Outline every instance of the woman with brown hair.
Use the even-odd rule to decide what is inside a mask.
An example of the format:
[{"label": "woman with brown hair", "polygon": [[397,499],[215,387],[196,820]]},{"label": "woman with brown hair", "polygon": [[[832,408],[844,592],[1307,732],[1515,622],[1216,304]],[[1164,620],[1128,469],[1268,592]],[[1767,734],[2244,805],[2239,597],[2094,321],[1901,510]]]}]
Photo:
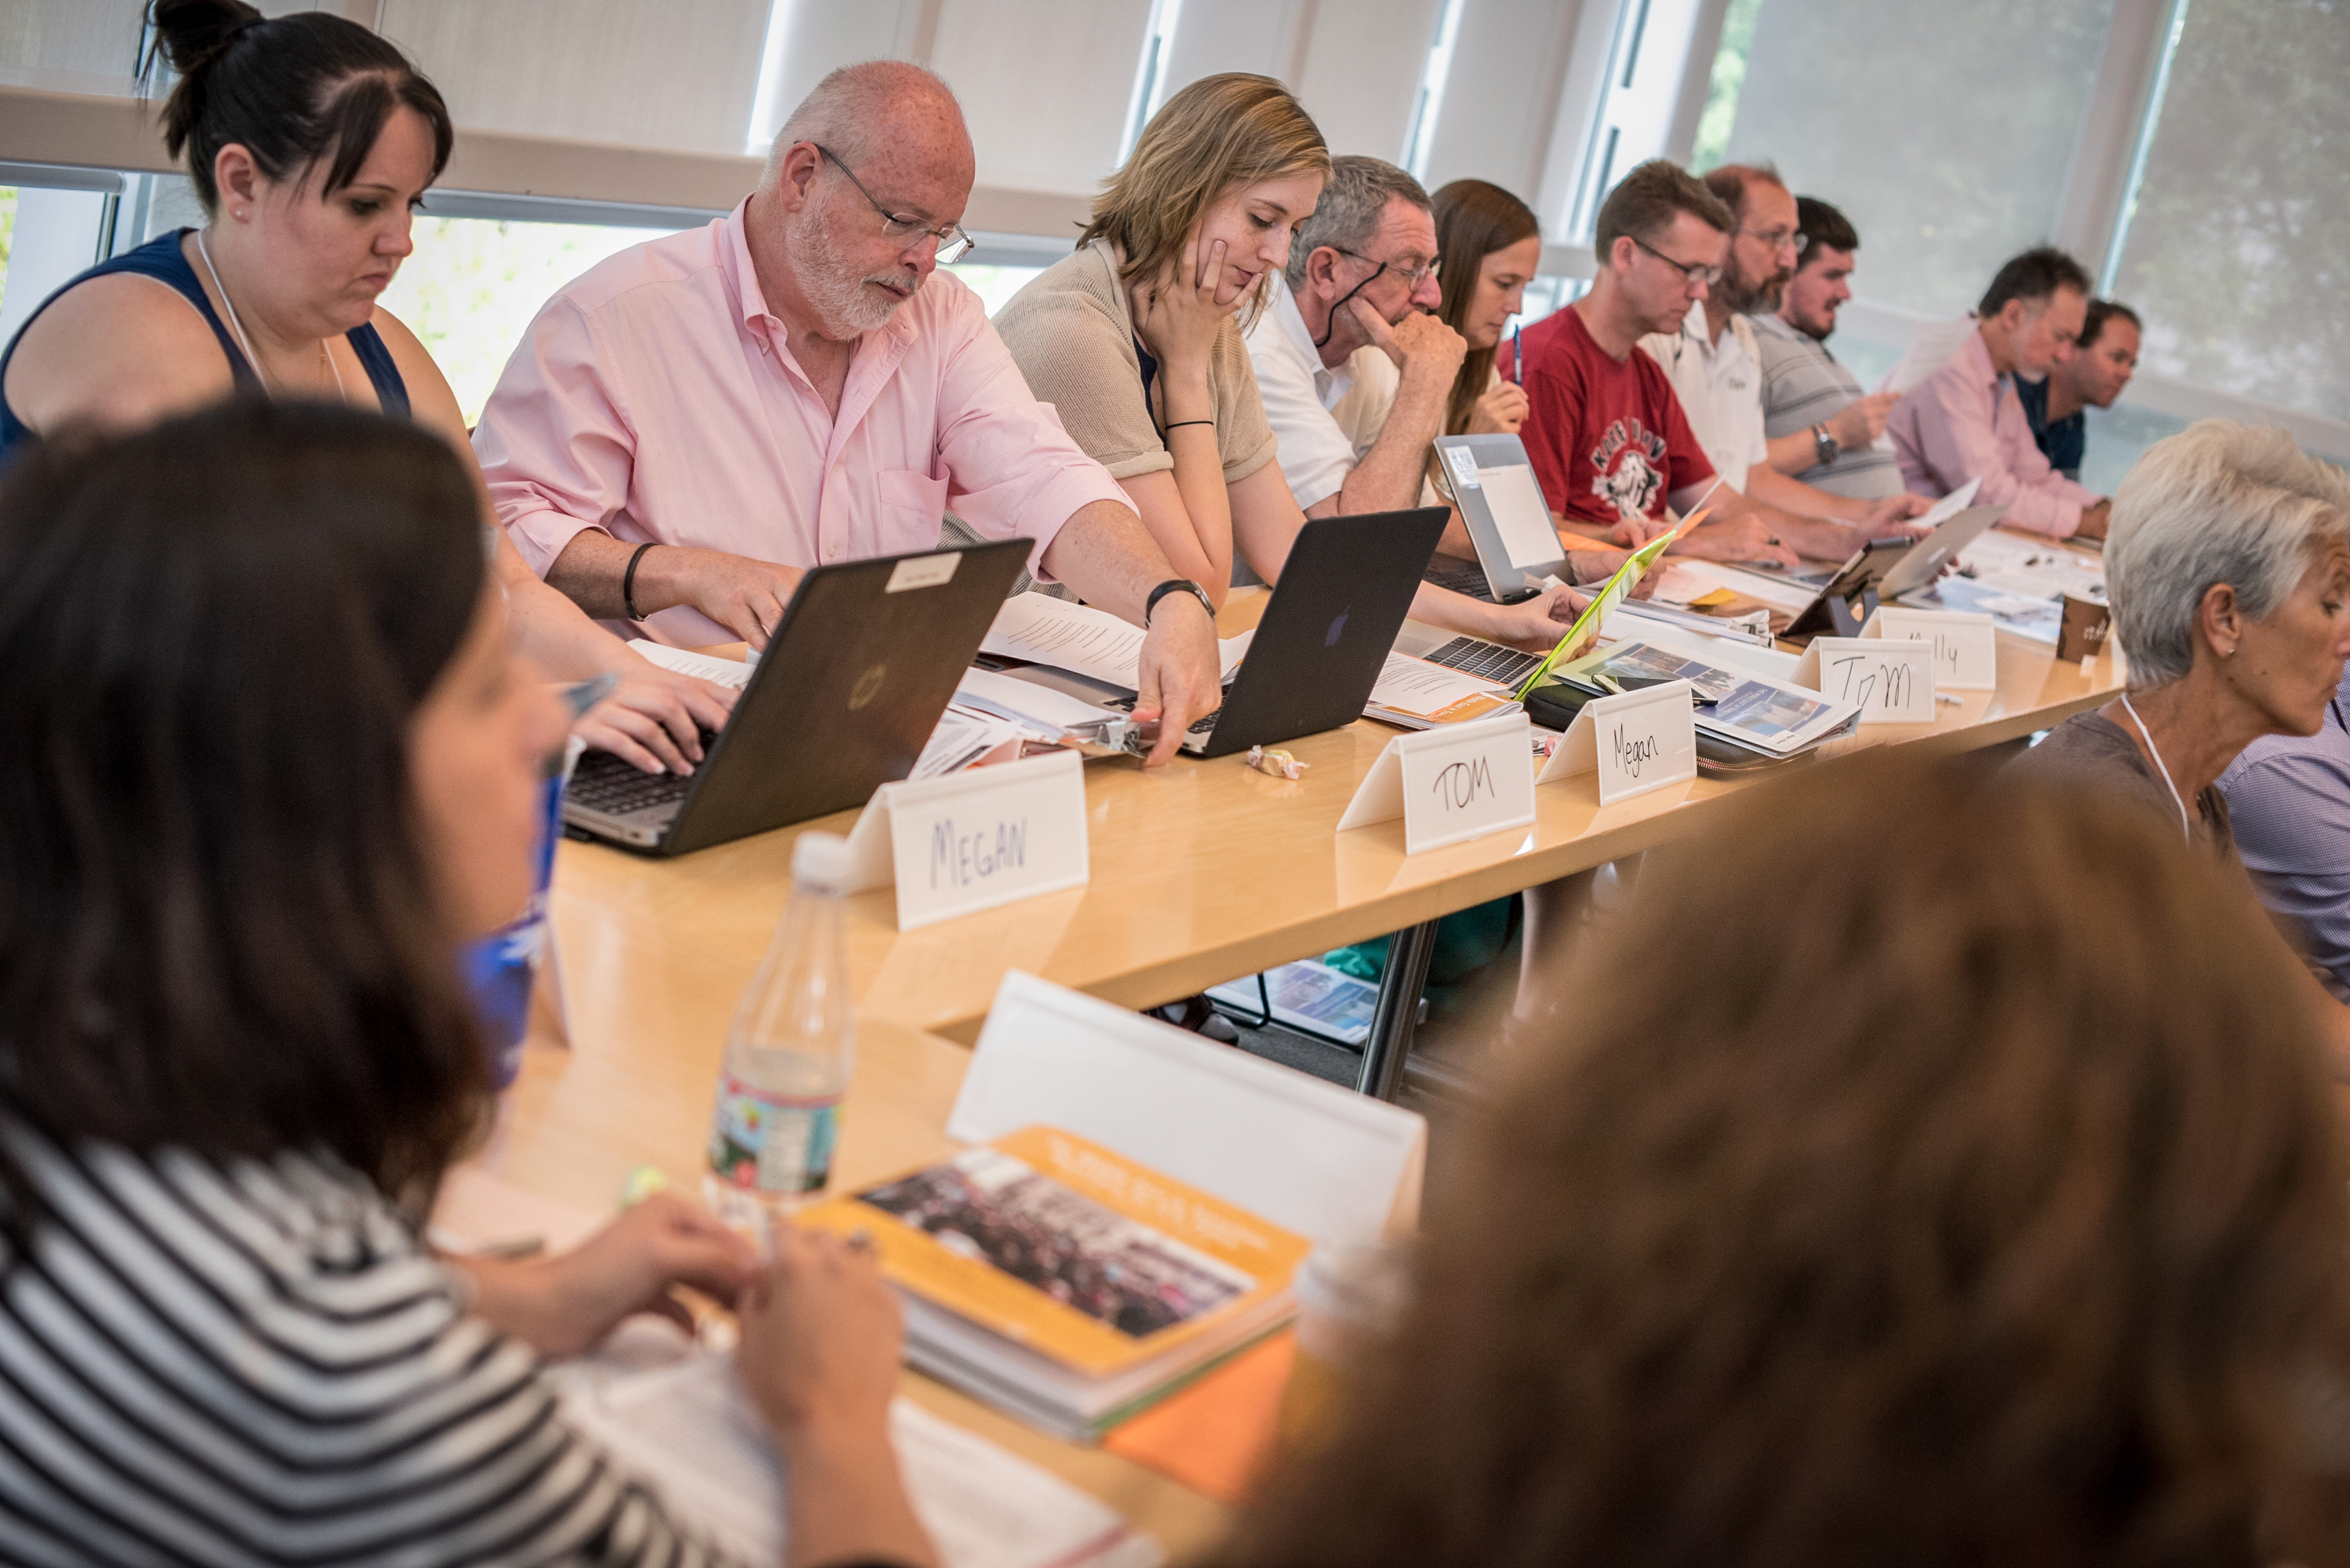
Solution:
[{"label": "woman with brown hair", "polygon": [[1496,358],[1509,318],[1523,311],[1524,287],[1538,272],[1542,247],[1539,223],[1532,209],[1506,190],[1483,181],[1464,178],[1443,186],[1431,198],[1440,253],[1449,265],[1439,274],[1442,297],[1436,314],[1462,337],[1469,347],[1449,402],[1444,430],[1447,434],[1516,433],[1525,419],[1527,405],[1512,367],[1505,376]]},{"label": "woman with brown hair", "polygon": [[[1198,79],[1172,96],[1145,129],[1128,161],[1106,183],[1075,254],[1032,280],[996,316],[994,324],[1037,399],[1053,404],[1076,443],[1118,479],[1170,562],[1222,605],[1239,557],[1268,583],[1276,579],[1305,517],[1283,476],[1241,330],[1263,300],[1266,281],[1286,265],[1292,236],[1314,210],[1331,163],[1319,131],[1287,89],[1269,77],[1231,72]],[[1411,613],[1423,621],[1547,651],[1575,613],[1564,589],[1508,607],[1480,603],[1433,587],[1421,587]]]},{"label": "woman with brown hair", "polygon": [[[2343,1560],[2338,1411],[2350,1383],[2345,1157],[2308,991],[2244,894],[2156,819],[2106,809],[2086,793],[1902,757],[1854,758],[1806,789],[1759,791],[1711,835],[1653,866],[1561,1033],[1496,1094],[1461,1184],[1432,1229],[1408,1321],[1358,1371],[1348,1420],[1273,1478],[1226,1559],[1234,1564],[1659,1563],[1819,1568],[1841,1564],[2241,1564]],[[1803,919],[1756,919],[1801,885]],[[1687,961],[1691,984],[1633,978]]]}]

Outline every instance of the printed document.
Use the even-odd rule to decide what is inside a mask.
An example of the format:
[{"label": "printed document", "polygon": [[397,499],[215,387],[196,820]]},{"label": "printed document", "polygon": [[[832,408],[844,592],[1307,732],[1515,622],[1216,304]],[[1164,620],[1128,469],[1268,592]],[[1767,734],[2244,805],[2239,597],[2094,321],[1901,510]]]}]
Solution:
[{"label": "printed document", "polygon": [[[566,1414],[619,1467],[639,1477],[660,1496],[674,1520],[746,1563],[784,1562],[783,1472],[771,1437],[739,1386],[729,1355],[699,1352],[646,1371],[574,1363],[548,1374],[561,1386]],[[1012,1453],[901,1398],[891,1408],[891,1433],[914,1509],[949,1568],[1149,1568],[1163,1560],[1158,1547],[1106,1504]]]},{"label": "printed document", "polygon": [[737,691],[746,687],[754,664],[742,660],[723,659],[639,639],[631,639],[629,647],[655,664],[676,672],[687,674]]},{"label": "printed document", "polygon": [[1389,652],[1366,705],[1366,714],[1416,728],[1489,717],[1510,711],[1516,703],[1506,689],[1477,676],[1402,654]]},{"label": "printed document", "polygon": [[[1142,629],[1100,609],[1038,593],[1022,593],[1006,599],[981,646],[982,652],[1057,667],[1130,691],[1139,688],[1138,664],[1145,635]],[[1227,681],[1242,659],[1253,632],[1221,640],[1221,676]]]}]

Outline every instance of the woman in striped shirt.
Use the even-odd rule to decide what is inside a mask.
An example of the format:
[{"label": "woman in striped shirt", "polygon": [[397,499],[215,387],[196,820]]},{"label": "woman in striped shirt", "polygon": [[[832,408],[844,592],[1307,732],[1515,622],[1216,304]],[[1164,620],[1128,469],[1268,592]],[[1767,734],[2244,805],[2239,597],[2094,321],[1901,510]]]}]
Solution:
[{"label": "woman in striped shirt", "polygon": [[791,1561],[931,1560],[899,1486],[884,1425],[896,1375],[896,1310],[868,1260],[813,1238],[788,1238],[765,1272],[709,1217],[674,1199],[644,1204],[576,1252],[539,1264],[450,1263],[419,1241],[417,1216],[487,1111],[485,1058],[453,964],[459,942],[502,921],[527,896],[537,781],[565,722],[545,689],[515,658],[484,557],[470,478],[447,445],[418,429],[339,408],[229,404],[106,446],[32,448],[0,478],[0,1560],[37,1563],[696,1563],[711,1556],[567,1427],[537,1360],[584,1348],[681,1282],[740,1304],[743,1376],[788,1459]]}]

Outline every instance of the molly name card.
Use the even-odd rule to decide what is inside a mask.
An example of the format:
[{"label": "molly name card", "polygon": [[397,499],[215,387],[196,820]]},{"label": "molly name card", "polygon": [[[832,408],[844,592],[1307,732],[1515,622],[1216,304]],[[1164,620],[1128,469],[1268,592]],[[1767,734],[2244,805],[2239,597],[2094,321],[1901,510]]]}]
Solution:
[{"label": "molly name card", "polygon": [[1538,784],[1596,771],[1599,801],[1604,805],[1698,775],[1692,682],[1680,680],[1620,695],[1591,701],[1580,710],[1537,780]]},{"label": "molly name card", "polygon": [[1874,613],[1860,632],[1860,638],[1927,641],[1934,647],[1934,674],[1938,691],[1997,690],[1996,630],[1994,618],[1988,614],[1933,611],[1887,606]]},{"label": "molly name card", "polygon": [[851,833],[852,892],[880,887],[895,880],[899,931],[1084,884],[1090,878],[1082,761],[1073,751],[1060,751],[1021,761],[879,786]]},{"label": "molly name card", "polygon": [[1523,711],[1494,718],[1451,724],[1392,739],[1362,782],[1337,826],[1339,832],[1403,817],[1407,855],[1533,823],[1535,816],[1531,727]]},{"label": "molly name card", "polygon": [[1793,678],[1795,684],[1816,690],[1828,698],[1857,705],[1861,725],[1887,722],[1931,724],[1937,721],[1933,645],[1920,641],[1876,639],[1817,637],[1810,643]]}]

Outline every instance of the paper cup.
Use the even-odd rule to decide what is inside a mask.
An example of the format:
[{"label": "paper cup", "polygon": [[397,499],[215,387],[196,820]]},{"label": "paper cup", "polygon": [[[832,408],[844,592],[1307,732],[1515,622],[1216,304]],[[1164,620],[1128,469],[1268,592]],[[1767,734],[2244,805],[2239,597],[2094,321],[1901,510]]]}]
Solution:
[{"label": "paper cup", "polygon": [[2068,591],[2063,595],[2060,631],[2056,657],[2062,660],[2087,663],[2103,650],[2111,628],[2111,608],[2105,601]]}]

